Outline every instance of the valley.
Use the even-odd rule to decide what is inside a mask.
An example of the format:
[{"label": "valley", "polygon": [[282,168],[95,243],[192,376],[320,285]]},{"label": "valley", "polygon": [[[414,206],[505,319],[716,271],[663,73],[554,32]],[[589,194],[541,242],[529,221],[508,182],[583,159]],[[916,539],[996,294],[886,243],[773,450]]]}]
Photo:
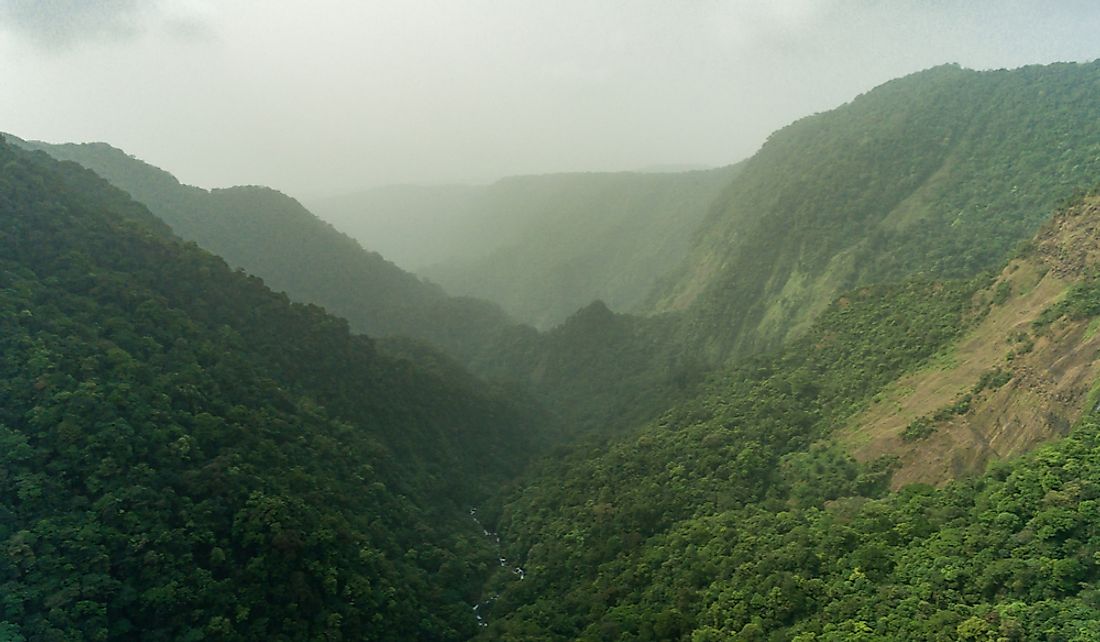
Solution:
[{"label": "valley", "polygon": [[[400,186],[306,202],[265,186],[200,189],[107,143],[46,143],[3,134],[0,166],[0,640],[684,640],[1100,640],[1100,231],[1100,61],[980,72],[946,64],[888,82],[835,109],[803,118],[776,132],[749,159],[716,169],[664,173],[600,172],[516,176],[485,185]],[[375,252],[373,237],[409,264]]]}]

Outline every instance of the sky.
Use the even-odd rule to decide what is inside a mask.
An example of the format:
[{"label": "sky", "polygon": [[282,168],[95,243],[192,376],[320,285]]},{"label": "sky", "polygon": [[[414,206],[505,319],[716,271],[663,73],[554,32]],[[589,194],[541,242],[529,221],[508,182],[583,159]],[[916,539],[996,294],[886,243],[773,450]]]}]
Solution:
[{"label": "sky", "polygon": [[483,183],[511,174],[633,170],[658,166],[718,166],[750,156],[771,132],[805,115],[834,108],[892,78],[951,61],[976,70],[1100,58],[1100,3],[1093,0],[450,0],[0,0],[0,131],[51,142],[105,141],[203,188],[260,183],[306,199],[396,183]]}]

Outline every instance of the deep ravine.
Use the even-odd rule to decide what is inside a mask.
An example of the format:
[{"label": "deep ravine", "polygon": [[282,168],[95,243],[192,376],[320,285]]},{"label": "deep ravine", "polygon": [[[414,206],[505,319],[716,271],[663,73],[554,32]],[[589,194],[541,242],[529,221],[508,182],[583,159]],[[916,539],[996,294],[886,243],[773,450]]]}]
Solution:
[{"label": "deep ravine", "polygon": [[[509,569],[508,560],[503,554],[500,537],[497,533],[487,529],[478,518],[478,507],[471,507],[468,514],[481,530],[484,536],[491,541],[495,549],[500,568]],[[483,595],[481,600],[471,608],[480,627],[488,626],[483,609],[489,609],[499,596],[498,592],[493,592],[487,597]],[[521,581],[526,578],[526,570],[519,566],[514,566],[510,568],[512,576]]]}]

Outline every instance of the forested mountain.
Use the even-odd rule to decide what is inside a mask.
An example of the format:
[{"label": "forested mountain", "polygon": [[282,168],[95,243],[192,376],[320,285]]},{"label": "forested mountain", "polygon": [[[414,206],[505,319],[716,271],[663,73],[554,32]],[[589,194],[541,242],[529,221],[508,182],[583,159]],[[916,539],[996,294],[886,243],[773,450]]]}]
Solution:
[{"label": "forested mountain", "polygon": [[[264,187],[241,187],[209,191],[179,183],[173,176],[103,143],[55,145],[12,138],[17,143],[90,168],[131,195],[172,226],[175,232],[263,279],[273,289],[286,291],[293,301],[319,304],[348,320],[352,330],[382,337],[412,337],[443,350],[474,372],[541,402],[568,434],[627,426],[663,409],[663,404],[698,377],[698,363],[685,357],[667,340],[670,328],[667,322],[611,314],[602,302],[585,308],[606,311],[595,316],[578,311],[557,329],[541,334],[529,327],[513,323],[493,305],[468,297],[449,297],[436,286],[426,283],[359,245],[285,195]],[[400,340],[383,342],[383,347],[432,363],[438,358]]]},{"label": "forested mountain", "polygon": [[162,221],[86,169],[0,143],[0,543],[0,637],[7,640],[143,640],[466,639],[477,629],[469,609],[497,555],[465,513],[519,470],[538,438],[540,419],[526,408],[444,362],[432,371],[380,354],[370,339],[350,333],[347,324],[316,307],[295,304],[212,255],[175,239]]},{"label": "forested mountain", "polygon": [[[854,290],[832,303],[804,335],[774,356],[750,360],[711,380],[696,399],[678,405],[636,434],[598,448],[583,446],[546,461],[496,511],[510,558],[519,559],[528,573],[525,583],[506,587],[495,603],[484,639],[517,640],[1091,640],[1100,635],[1100,607],[1093,589],[1100,578],[1100,522],[1095,514],[1100,462],[1097,415],[1088,414],[1097,403],[1095,329],[1099,324],[1100,198],[1092,197],[1063,212],[1000,276],[960,281],[918,280]],[[892,428],[897,449],[916,448],[962,421],[981,422],[1004,393],[1018,396],[1023,423],[1002,412],[999,437],[1034,442],[1064,435],[1084,412],[1071,437],[1014,462],[998,464],[985,475],[950,484],[942,490],[915,484],[889,495],[886,487],[896,468],[918,465],[884,452],[861,463],[845,453],[862,435],[853,418],[890,401],[891,384],[908,374],[955,372],[976,339],[999,357],[989,370],[971,369],[964,396],[939,396],[945,405],[922,422]],[[1045,382],[1020,360],[1061,350]],[[1015,317],[1013,337],[988,333],[987,322]],[[1047,385],[1047,408],[1069,408],[1067,417],[1044,416],[1038,397]],[[1077,391],[1059,384],[1084,367]],[[1029,265],[1043,267],[1051,277],[1028,278]],[[852,432],[839,448],[833,437],[844,426]],[[1035,292],[1048,304],[1034,312]],[[1055,285],[1062,297],[1045,298]]]},{"label": "forested mountain", "polygon": [[654,311],[686,310],[690,319],[681,340],[706,352],[712,360],[771,349],[800,334],[837,294],[858,285],[894,281],[913,275],[961,278],[998,265],[1015,244],[1031,236],[1059,203],[1094,184],[1100,174],[1100,62],[977,72],[946,65],[887,83],[835,110],[807,117],[773,134],[760,151],[745,163],[699,229],[690,259],[654,300]]},{"label": "forested mountain", "polygon": [[[120,640],[770,640],[1100,640],[1100,200],[1100,63],[983,72],[941,67],[893,81],[832,112],[810,116],[774,134],[755,157],[733,168],[672,176],[576,175],[511,179],[489,187],[505,205],[486,211],[468,191],[429,193],[417,206],[426,217],[436,199],[453,193],[455,220],[479,216],[514,239],[466,266],[489,286],[493,264],[513,283],[535,283],[519,269],[526,259],[547,279],[571,260],[595,281],[621,270],[635,280],[601,282],[634,298],[686,251],[685,263],[652,291],[648,316],[625,314],[603,301],[557,299],[563,322],[541,333],[474,299],[453,299],[359,246],[280,193],[263,188],[199,191],[106,145],[39,146],[93,167],[130,196],[74,164],[0,143],[0,640]],[[225,261],[173,236],[173,231],[230,256]],[[615,232],[630,219],[645,228],[632,237]],[[292,299],[325,304],[348,322]],[[603,244],[600,264],[582,261]],[[396,335],[375,341],[357,330]],[[554,236],[568,223],[577,237]],[[462,365],[425,343],[447,348]]]},{"label": "forested mountain", "polygon": [[76,161],[127,192],[165,222],[181,237],[225,258],[231,265],[260,276],[273,289],[286,292],[296,301],[318,304],[348,320],[355,331],[378,336],[404,335],[424,339],[461,357],[479,353],[494,340],[494,333],[513,323],[496,307],[483,301],[449,297],[439,288],[403,270],[311,214],[295,200],[271,188],[253,186],[208,190],[180,183],[175,177],[104,143],[56,145],[12,138],[16,143],[45,152],[58,159]]},{"label": "forested mountain", "polygon": [[380,247],[392,247],[411,262],[402,265],[443,286],[451,294],[473,296],[500,304],[513,317],[547,330],[596,299],[618,312],[634,312],[661,279],[684,260],[694,232],[718,194],[737,172],[738,165],[719,169],[678,173],[586,173],[509,177],[486,187],[392,187],[311,203],[313,210],[369,246],[376,239]]}]

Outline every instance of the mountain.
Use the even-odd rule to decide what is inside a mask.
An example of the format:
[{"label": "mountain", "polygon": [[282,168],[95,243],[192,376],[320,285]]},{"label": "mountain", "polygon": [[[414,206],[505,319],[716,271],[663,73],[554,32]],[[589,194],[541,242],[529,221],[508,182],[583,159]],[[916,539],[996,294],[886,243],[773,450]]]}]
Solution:
[{"label": "mountain", "polygon": [[1060,203],[1092,186],[1100,170],[1100,123],[1095,114],[1100,98],[1100,61],[981,72],[943,66],[886,83],[836,110],[807,117],[773,134],[733,179],[698,231],[689,258],[650,301],[653,312],[684,311],[690,318],[680,340],[714,360],[772,350],[807,330],[811,322],[839,293],[858,285],[896,281],[910,276],[963,277],[998,266],[1017,243],[1027,239]]},{"label": "mountain", "polygon": [[14,142],[87,167],[130,194],[170,226],[176,234],[226,259],[232,265],[259,276],[273,289],[285,292],[297,301],[317,304],[348,320],[355,331],[378,336],[404,335],[426,340],[461,358],[480,353],[496,332],[512,323],[496,306],[472,299],[448,297],[441,289],[401,269],[313,215],[297,201],[271,188],[252,186],[208,190],[180,183],[170,174],[103,143],[57,145],[11,138]]},{"label": "mountain", "polygon": [[1083,414],[1097,406],[1100,372],[1098,328],[1094,269],[1100,262],[1096,227],[1100,217],[1100,199],[1089,198],[1063,211],[1011,260],[982,295],[991,303],[991,310],[979,323],[975,323],[938,361],[895,382],[838,432],[838,443],[863,460],[888,454],[899,457],[900,467],[891,481],[896,488],[911,483],[938,483],[963,475],[981,472],[990,462],[1018,456],[1064,434]]},{"label": "mountain", "polygon": [[[385,350],[437,365],[438,357],[399,338],[408,336],[444,351],[473,372],[508,387],[513,394],[539,401],[567,434],[623,428],[651,416],[698,378],[698,364],[684,357],[667,341],[668,323],[613,314],[590,316],[579,311],[547,334],[510,321],[498,308],[476,298],[447,296],[440,288],[421,280],[364,248],[309,212],[296,201],[270,188],[242,187],[209,191],[179,183],[173,176],[103,143],[54,145],[11,138],[17,144],[84,165],[133,196],[185,238],[262,278],[269,287],[287,292],[293,301],[318,304],[348,320],[352,330],[387,339],[378,344]],[[607,309],[602,302],[585,309]]]},{"label": "mountain", "polygon": [[539,447],[541,419],[504,392],[497,392],[440,358],[431,369],[380,353],[373,342],[315,306],[295,304],[211,254],[176,239],[148,210],[86,169],[0,143],[0,502],[0,638],[87,640],[467,639],[478,629],[470,610],[498,554],[468,515],[468,508],[514,476]]},{"label": "mountain", "polygon": [[[695,228],[681,266],[661,278],[642,317],[595,299],[549,330],[483,319],[483,302],[451,299],[393,266],[364,262],[369,254],[279,193],[256,188],[203,192],[173,214],[169,204],[191,190],[172,183],[134,199],[76,165],[0,144],[0,571],[0,639],[80,639],[801,640],[1100,640],[1100,336],[1100,147],[1096,117],[1100,64],[979,72],[944,66],[888,83],[836,110],[804,119],[775,134],[757,155],[729,172],[699,225],[674,225],[676,234]],[[393,275],[394,289],[358,298],[348,314],[383,303],[413,338],[369,339],[309,302],[314,289],[335,298],[360,279],[314,279],[288,271],[326,265],[328,245],[362,279]],[[226,248],[302,288],[288,296],[173,235],[189,222]],[[592,177],[591,201],[609,202],[616,179],[638,194],[652,177]],[[78,146],[71,153],[116,160],[130,174],[148,170],[111,148]],[[573,175],[536,200],[549,202],[584,182]],[[435,337],[461,357],[462,365],[424,344]],[[161,199],[170,227],[139,203]],[[457,194],[454,216],[467,216],[468,195]],[[295,234],[316,238],[298,255]]]},{"label": "mountain", "polygon": [[[1097,635],[1100,526],[1094,515],[1100,476],[1096,327],[1100,326],[1100,196],[1090,196],[1063,211],[997,275],[965,280],[918,280],[852,289],[831,303],[803,335],[772,355],[750,359],[709,380],[697,398],[679,403],[641,430],[599,445],[585,443],[539,464],[493,511],[508,552],[528,572],[522,584],[502,585],[481,640],[689,640],[1091,639]],[[947,483],[941,490],[912,481]],[[944,466],[945,451],[959,464]]]},{"label": "mountain", "polygon": [[486,187],[392,187],[311,203],[312,209],[365,243],[390,248],[409,261],[406,265],[452,293],[493,301],[511,315],[544,330],[550,328],[593,301],[601,300],[613,310],[630,313],[646,299],[656,282],[683,261],[693,234],[713,201],[738,171],[738,165],[719,169],[676,173],[588,173],[509,177]]}]

